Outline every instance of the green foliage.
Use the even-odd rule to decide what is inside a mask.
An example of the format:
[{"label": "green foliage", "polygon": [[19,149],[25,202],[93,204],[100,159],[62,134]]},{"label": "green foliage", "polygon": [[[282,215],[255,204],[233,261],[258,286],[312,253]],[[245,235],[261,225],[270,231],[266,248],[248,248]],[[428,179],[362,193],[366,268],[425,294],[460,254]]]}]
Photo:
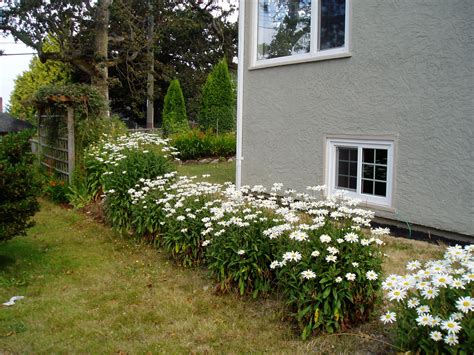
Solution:
[{"label": "green foliage", "polygon": [[19,133],[12,133],[0,138],[0,235],[0,241],[6,241],[18,235],[24,235],[27,229],[33,225],[31,218],[39,209],[39,205],[37,201],[37,197],[40,191],[39,183],[34,166],[34,157],[31,152],[31,146],[29,140],[33,133],[29,131],[24,131]]},{"label": "green foliage", "polygon": [[210,130],[205,132],[195,129],[188,132],[180,134],[171,135],[171,143],[180,153],[180,158],[183,160],[196,159],[206,157],[229,157],[235,155],[236,147],[236,140],[235,133],[231,132],[217,135]]},{"label": "green foliage", "polygon": [[[328,217],[321,222],[322,226],[315,230],[297,230],[284,236],[279,239],[280,261],[276,260],[277,278],[278,284],[284,295],[292,317],[300,327],[302,338],[305,339],[317,331],[325,331],[331,333],[342,330],[354,325],[367,321],[374,308],[375,302],[380,292],[380,278],[382,258],[382,253],[374,242],[370,242],[363,233],[352,228],[353,224],[350,218],[334,219]],[[367,276],[368,271],[375,272],[375,279],[371,280]],[[297,232],[304,236],[305,241],[298,241]],[[349,242],[347,235],[357,238],[355,242]],[[368,242],[362,244],[362,239]],[[306,272],[310,273],[305,277]]]},{"label": "green foliage", "polygon": [[217,132],[228,132],[235,129],[235,92],[231,78],[228,69],[226,60],[222,59],[214,68],[208,77],[206,82],[203,87],[202,92],[201,105],[198,117],[199,126],[203,130],[211,129]]},{"label": "green foliage", "polygon": [[131,208],[132,204],[128,190],[136,185],[141,178],[153,178],[171,171],[171,166],[168,159],[164,155],[159,152],[151,151],[145,154],[138,151],[134,150],[122,153],[127,157],[119,161],[117,165],[112,166],[108,171],[109,173],[103,180],[104,185],[103,188],[107,195],[105,202],[105,213],[106,219],[116,230],[123,231],[134,231],[131,222]]},{"label": "green foliage", "polygon": [[218,289],[223,292],[236,289],[241,296],[250,295],[254,298],[271,290],[273,285],[274,274],[270,268],[270,264],[274,257],[276,242],[264,235],[263,231],[271,227],[275,224],[262,210],[243,208],[231,212],[225,217],[226,221],[231,219],[237,222],[219,230],[214,234],[219,237],[212,238],[206,250],[206,258],[209,271],[218,284]]},{"label": "green foliage", "polygon": [[76,158],[80,159],[84,150],[88,148],[90,145],[98,143],[105,135],[110,136],[118,136],[126,134],[128,130],[123,122],[117,116],[113,116],[108,119],[105,119],[97,117],[87,117],[75,123],[75,133],[76,151],[81,155]]},{"label": "green foliage", "polygon": [[34,103],[38,106],[44,106],[64,108],[71,106],[75,109],[75,120],[85,119],[87,117],[95,117],[100,116],[104,109],[106,109],[108,105],[97,88],[86,84],[76,84],[58,85],[55,84],[42,86],[34,93]]},{"label": "green foliage", "polygon": [[54,202],[59,203],[66,203],[70,201],[67,196],[69,189],[68,184],[63,181],[51,177],[44,187],[44,192],[46,196]]},{"label": "green foliage", "polygon": [[[37,90],[43,86],[52,84],[59,85],[63,85],[71,82],[71,67],[67,64],[56,61],[48,61],[43,63],[35,56],[30,62],[28,70],[24,72],[15,79],[15,85],[11,97],[9,111],[14,117],[36,124],[36,108],[34,104],[34,96]],[[47,51],[52,50],[57,47],[48,42],[45,46]]]},{"label": "green foliage", "polygon": [[101,193],[105,193],[105,209],[107,221],[120,231],[133,230],[132,226],[131,197],[128,191],[142,180],[156,177],[169,172],[171,168],[170,159],[174,155],[173,148],[168,146],[168,141],[155,134],[139,133],[134,133],[117,137],[104,137],[98,144],[90,146],[86,151],[84,157],[85,176],[84,181],[86,186],[81,188],[89,197],[98,198]]},{"label": "green foliage", "polygon": [[205,204],[210,201],[210,195],[206,194],[199,197],[191,195],[186,198],[175,208],[176,217],[168,220],[162,219],[166,221],[162,227],[161,244],[164,250],[170,254],[177,264],[187,267],[201,265],[205,263],[203,242],[206,238],[201,232],[206,229],[204,220],[208,215],[208,211]]},{"label": "green foliage", "polygon": [[166,135],[174,133],[185,132],[189,130],[189,126],[187,117],[184,97],[178,80],[176,79],[171,81],[164,99],[164,107],[162,116],[163,120],[163,129]]}]

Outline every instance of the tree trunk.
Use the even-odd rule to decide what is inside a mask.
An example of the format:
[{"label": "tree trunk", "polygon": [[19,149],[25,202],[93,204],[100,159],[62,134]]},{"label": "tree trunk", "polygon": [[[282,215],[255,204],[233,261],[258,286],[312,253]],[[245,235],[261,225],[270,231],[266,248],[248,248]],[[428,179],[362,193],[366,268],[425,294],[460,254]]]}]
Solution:
[{"label": "tree trunk", "polygon": [[[97,88],[108,105],[109,101],[108,72],[107,60],[108,58],[108,29],[110,17],[110,7],[113,1],[114,0],[99,0],[97,4],[97,10],[95,20],[95,51],[94,56],[95,66],[97,70],[97,74],[91,76],[91,84]],[[103,114],[108,117],[110,117],[108,107]]]}]

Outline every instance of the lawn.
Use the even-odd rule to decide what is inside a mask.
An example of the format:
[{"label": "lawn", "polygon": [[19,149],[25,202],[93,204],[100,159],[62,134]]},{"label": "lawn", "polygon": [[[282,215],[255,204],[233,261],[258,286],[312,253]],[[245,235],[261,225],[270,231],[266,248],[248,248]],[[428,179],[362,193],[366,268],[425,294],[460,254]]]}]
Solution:
[{"label": "lawn", "polygon": [[[376,319],[363,326],[339,335],[322,335],[306,342],[301,341],[283,317],[282,305],[277,296],[259,301],[241,300],[234,295],[217,296],[213,294],[213,286],[204,269],[185,269],[177,267],[159,250],[116,235],[107,227],[96,222],[89,215],[61,207],[46,201],[41,201],[41,211],[34,217],[37,223],[25,237],[18,237],[0,246],[0,300],[5,301],[16,294],[26,297],[13,306],[0,308],[0,353],[11,352],[25,353],[74,352],[100,353],[121,352],[143,353],[147,351],[173,353],[206,352],[246,353],[253,352],[290,353],[325,352],[393,352],[387,332]],[[425,259],[439,256],[442,248],[430,244],[386,237],[388,255],[384,267],[391,272],[401,272],[404,263],[414,258]],[[223,168],[219,181],[233,179],[233,164],[226,163],[217,165],[179,166],[180,173],[199,175]]]},{"label": "lawn", "polygon": [[176,169],[179,174],[189,176],[196,176],[201,179],[203,174],[210,174],[210,177],[205,178],[205,180],[214,183],[235,182],[235,162],[222,162],[224,163],[212,164],[188,164],[176,165]]}]

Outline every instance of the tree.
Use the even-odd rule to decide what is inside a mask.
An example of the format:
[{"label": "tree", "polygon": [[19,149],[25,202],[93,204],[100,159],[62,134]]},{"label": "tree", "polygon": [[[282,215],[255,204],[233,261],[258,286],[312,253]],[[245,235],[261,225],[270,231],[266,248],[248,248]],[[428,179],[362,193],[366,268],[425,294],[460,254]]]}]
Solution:
[{"label": "tree", "polygon": [[235,92],[228,69],[226,60],[222,59],[214,68],[208,77],[203,87],[202,94],[201,105],[198,118],[198,122],[201,129],[205,130],[212,129],[218,133],[231,131],[235,129]]},{"label": "tree", "polygon": [[[221,6],[215,1],[210,0],[198,1],[171,1],[154,0],[152,5],[155,25],[153,50],[155,59],[154,65],[155,91],[154,99],[157,107],[156,112],[162,112],[164,96],[171,80],[175,78],[179,80],[185,97],[188,117],[196,122],[199,105],[201,88],[213,66],[223,57],[232,58],[236,56],[237,46],[237,24],[227,21],[234,10],[222,11]],[[111,23],[110,32],[121,33],[121,28],[129,28],[133,36],[127,34],[124,41],[111,44],[112,51],[120,52],[126,49],[132,53],[140,53],[133,60],[121,61],[116,67],[110,68],[110,75],[118,78],[117,85],[111,85],[112,109],[136,120],[142,120],[145,109],[146,79],[150,65],[148,61],[146,31],[147,27],[146,16],[148,9],[147,3],[142,0],[125,1],[115,0],[111,11]],[[235,65],[231,68],[236,69]]]},{"label": "tree", "polygon": [[187,131],[189,127],[186,111],[185,102],[183,94],[178,80],[176,79],[171,81],[164,100],[163,119],[163,127],[165,134],[177,133]]},{"label": "tree", "polygon": [[[36,119],[35,115],[36,111],[35,107],[32,103],[34,93],[42,86],[52,84],[65,84],[71,82],[72,68],[67,64],[61,62],[49,60],[45,63],[41,63],[37,56],[30,61],[29,69],[20,75],[15,80],[15,84],[10,101],[9,112],[15,117],[35,123]],[[51,44],[44,44],[51,47],[55,46]]]},{"label": "tree", "polygon": [[[11,33],[14,37],[36,50],[40,61],[57,60],[71,65],[82,72],[81,82],[88,82],[100,89],[104,98],[108,99],[110,93],[112,109],[124,116],[143,117],[146,99],[147,78],[152,67],[155,81],[155,99],[160,107],[169,82],[174,78],[180,79],[186,98],[198,97],[200,86],[211,68],[224,54],[231,58],[235,57],[237,40],[237,25],[226,20],[232,10],[224,12],[215,0],[184,0],[176,1],[154,0],[68,0],[39,1],[35,0],[23,0],[16,6],[12,6],[5,16],[5,21],[0,24],[0,29]],[[58,51],[46,52],[41,49],[48,35],[58,44]],[[153,18],[155,30],[151,41],[147,32],[150,14]],[[154,66],[150,62],[149,47],[150,41],[155,59]],[[191,112],[196,112],[196,100],[190,100]]]},{"label": "tree", "polygon": [[[108,55],[110,8],[113,0],[99,0],[95,2],[88,0],[63,0],[49,1],[23,0],[5,12],[5,19],[0,25],[0,29],[12,34],[15,39],[20,41],[37,51],[38,58],[43,64],[48,60],[54,60],[68,63],[82,71],[89,76],[91,84],[99,89],[103,97],[108,101],[108,67],[116,64],[108,60]],[[58,46],[58,51],[44,51],[44,44],[50,37]]]},{"label": "tree", "polygon": [[33,167],[34,156],[31,152],[31,146],[29,140],[33,132],[28,131],[24,131],[19,133],[12,133],[0,138],[0,219],[0,242],[8,240],[15,236],[25,234],[26,230],[34,224],[31,218],[39,209],[37,198],[40,191],[38,180],[35,175]]}]

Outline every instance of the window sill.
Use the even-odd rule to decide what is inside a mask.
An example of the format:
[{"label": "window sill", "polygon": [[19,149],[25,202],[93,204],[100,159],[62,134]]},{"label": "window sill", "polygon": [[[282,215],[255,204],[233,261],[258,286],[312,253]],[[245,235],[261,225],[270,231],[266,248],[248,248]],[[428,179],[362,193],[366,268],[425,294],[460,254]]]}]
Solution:
[{"label": "window sill", "polygon": [[297,64],[319,61],[322,61],[343,58],[348,58],[352,56],[351,52],[346,51],[342,52],[340,51],[336,52],[322,54],[318,53],[317,55],[306,55],[298,57],[285,57],[269,59],[257,61],[248,67],[248,70],[254,70],[267,68],[272,67]]}]

